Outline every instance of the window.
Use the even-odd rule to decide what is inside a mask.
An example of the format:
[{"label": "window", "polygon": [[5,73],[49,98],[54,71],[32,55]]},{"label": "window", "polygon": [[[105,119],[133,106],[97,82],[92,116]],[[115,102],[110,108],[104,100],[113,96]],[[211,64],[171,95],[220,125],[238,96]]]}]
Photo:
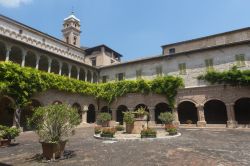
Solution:
[{"label": "window", "polygon": [[116,80],[119,81],[124,80],[124,77],[125,73],[119,73],[117,74],[116,75]]},{"label": "window", "polygon": [[239,54],[235,56],[236,61],[236,65],[239,67],[244,67],[245,65],[245,55],[243,54]]},{"label": "window", "polygon": [[213,68],[213,59],[205,59],[205,63],[207,71],[208,70],[212,70]]},{"label": "window", "polygon": [[136,70],[136,77],[137,79],[141,79],[142,77],[142,70],[140,69],[138,70]]},{"label": "window", "polygon": [[20,29],[19,32],[19,34],[22,34],[23,32],[24,31]]},{"label": "window", "polygon": [[115,62],[115,61],[111,59],[111,64]]},{"label": "window", "polygon": [[184,75],[186,74],[186,63],[180,63],[179,66],[179,74]]},{"label": "window", "polygon": [[66,43],[69,43],[69,37],[66,37]]},{"label": "window", "polygon": [[156,66],[156,72],[157,76],[162,76],[162,66],[158,66],[157,68]]},{"label": "window", "polygon": [[96,66],[96,58],[91,58],[91,60],[92,66]]},{"label": "window", "polygon": [[105,83],[108,81],[108,76],[102,76],[102,82]]},{"label": "window", "polygon": [[169,54],[174,54],[175,52],[175,48],[170,48],[169,50]]}]

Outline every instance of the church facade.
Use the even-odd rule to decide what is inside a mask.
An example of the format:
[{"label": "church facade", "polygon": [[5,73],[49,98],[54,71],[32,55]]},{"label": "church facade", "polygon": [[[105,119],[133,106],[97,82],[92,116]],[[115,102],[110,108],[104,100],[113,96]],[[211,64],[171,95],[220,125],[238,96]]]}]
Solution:
[{"label": "church facade", "polygon": [[[169,75],[178,76],[184,79],[185,88],[178,90],[174,109],[170,109],[165,96],[156,94],[130,94],[120,97],[109,106],[105,101],[98,101],[93,97],[53,90],[48,91],[36,94],[32,97],[33,106],[45,105],[55,103],[67,103],[77,108],[82,118],[82,123],[94,123],[98,112],[111,112],[113,123],[117,122],[122,123],[122,111],[133,110],[141,106],[145,107],[150,113],[150,125],[156,125],[160,123],[158,116],[161,112],[170,111],[175,115],[175,124],[185,125],[188,121],[193,123],[191,125],[203,127],[216,125],[228,127],[233,127],[242,126],[247,127],[250,123],[250,92],[248,87],[236,87],[217,85],[211,85],[206,82],[197,80],[197,77],[212,68],[219,71],[225,71],[236,65],[243,70],[249,69],[250,65],[250,28],[246,28],[200,38],[162,46],[162,55],[126,62],[121,62],[122,55],[106,45],[101,45],[89,48],[80,46],[80,21],[73,13],[70,16],[64,19],[62,31],[63,39],[61,40],[23,24],[0,14],[0,61],[11,61],[19,64],[24,67],[27,66],[51,73],[94,83],[102,82],[126,80],[133,80],[141,78],[149,80],[160,76]],[[24,128],[25,124],[25,117],[30,115],[24,111],[19,119],[15,118],[13,113],[9,113],[6,111],[8,103],[15,102],[10,98],[4,95],[0,100],[0,124],[9,125],[14,125],[19,121]]]}]

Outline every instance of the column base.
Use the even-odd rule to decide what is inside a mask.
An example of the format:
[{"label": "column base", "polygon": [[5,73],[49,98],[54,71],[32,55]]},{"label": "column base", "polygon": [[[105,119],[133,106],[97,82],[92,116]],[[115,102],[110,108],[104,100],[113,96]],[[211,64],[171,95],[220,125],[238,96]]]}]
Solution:
[{"label": "column base", "polygon": [[232,121],[227,121],[227,127],[230,128],[236,128],[237,126],[237,121],[236,121],[230,120]]},{"label": "column base", "polygon": [[197,127],[206,127],[206,121],[198,121],[197,123]]}]

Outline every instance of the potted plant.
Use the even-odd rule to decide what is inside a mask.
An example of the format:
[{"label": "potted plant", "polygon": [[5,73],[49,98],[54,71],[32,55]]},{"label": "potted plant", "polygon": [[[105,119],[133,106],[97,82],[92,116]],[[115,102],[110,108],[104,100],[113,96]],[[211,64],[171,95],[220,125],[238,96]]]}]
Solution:
[{"label": "potted plant", "polygon": [[186,124],[190,125],[194,123],[193,122],[192,120],[186,120]]},{"label": "potted plant", "polygon": [[19,135],[20,131],[20,130],[14,127],[9,127],[0,125],[0,146],[6,146],[10,145],[12,139],[16,139],[14,138],[17,137]]},{"label": "potted plant", "polygon": [[141,138],[156,138],[156,135],[157,133],[154,129],[148,128],[144,129],[141,131]]},{"label": "potted plant", "polygon": [[128,111],[127,112],[123,112],[124,115],[123,120],[126,124],[126,133],[127,133],[131,134],[134,126],[135,116],[133,113],[134,112]]},{"label": "potted plant", "polygon": [[103,127],[109,127],[109,123],[112,118],[110,114],[108,113],[100,113],[97,118],[98,124],[99,122],[102,126]]},{"label": "potted plant", "polygon": [[173,126],[169,128],[165,128],[165,129],[169,134],[170,135],[176,135],[177,133],[177,128]]},{"label": "potted plant", "polygon": [[34,126],[37,134],[38,134],[43,151],[43,156],[47,159],[53,159],[61,157],[64,151],[65,145],[67,141],[68,136],[74,134],[74,128],[78,125],[80,124],[80,119],[78,113],[71,107],[65,104],[56,104],[52,105],[49,105],[44,107],[40,107],[36,109],[33,115],[29,120],[28,118],[29,125],[30,125]]},{"label": "potted plant", "polygon": [[144,107],[139,107],[134,113],[136,118],[143,120],[147,120],[148,113],[145,109]]},{"label": "potted plant", "polygon": [[164,125],[165,123],[165,128],[169,128],[173,126],[172,123],[174,119],[173,114],[169,112],[163,112],[165,113],[160,113],[159,117],[158,115],[159,120],[161,120]]},{"label": "potted plant", "polygon": [[115,133],[116,133],[116,129],[114,128],[103,128],[102,132],[101,133],[101,137],[104,137],[113,138]]},{"label": "potted plant", "polygon": [[124,126],[120,125],[118,125],[114,128],[116,128],[116,131],[123,131],[124,130]]},{"label": "potted plant", "polygon": [[102,131],[102,127],[100,126],[95,126],[94,130],[95,134],[100,134]]}]

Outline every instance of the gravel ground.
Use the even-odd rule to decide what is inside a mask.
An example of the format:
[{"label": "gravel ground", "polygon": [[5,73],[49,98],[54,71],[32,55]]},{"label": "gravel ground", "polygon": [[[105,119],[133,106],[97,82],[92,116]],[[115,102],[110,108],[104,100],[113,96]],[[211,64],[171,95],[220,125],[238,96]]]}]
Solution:
[{"label": "gravel ground", "polygon": [[16,139],[16,143],[9,147],[0,148],[0,165],[21,165],[25,166],[32,165],[36,166],[42,165],[89,166],[146,166],[175,165],[201,166],[199,165],[209,166],[250,165],[250,146],[249,142],[250,138],[250,130],[228,129],[182,129],[178,130],[183,134],[177,138],[162,140],[125,140],[116,142],[99,140],[93,138],[93,130],[92,126],[87,128],[78,128],[76,131],[76,135],[72,136],[66,146],[66,152],[70,154],[68,159],[51,162],[38,160],[41,153],[41,146],[38,141],[38,138],[34,132],[27,132],[23,133]]}]

